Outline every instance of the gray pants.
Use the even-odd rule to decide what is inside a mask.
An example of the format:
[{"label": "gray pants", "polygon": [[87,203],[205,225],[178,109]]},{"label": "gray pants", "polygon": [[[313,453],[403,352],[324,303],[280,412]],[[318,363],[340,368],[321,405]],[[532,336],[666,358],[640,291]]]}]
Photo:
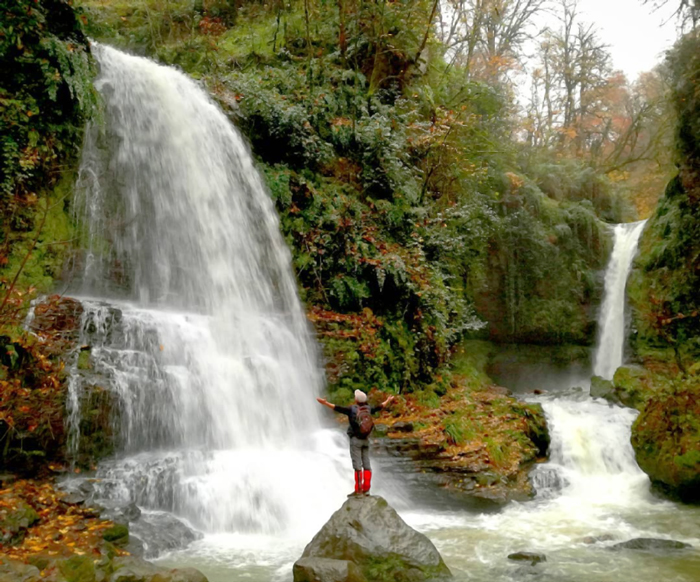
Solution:
[{"label": "gray pants", "polygon": [[369,454],[369,439],[361,439],[351,435],[350,440],[350,454],[353,468],[355,471],[359,471],[363,469],[367,470],[371,470]]}]

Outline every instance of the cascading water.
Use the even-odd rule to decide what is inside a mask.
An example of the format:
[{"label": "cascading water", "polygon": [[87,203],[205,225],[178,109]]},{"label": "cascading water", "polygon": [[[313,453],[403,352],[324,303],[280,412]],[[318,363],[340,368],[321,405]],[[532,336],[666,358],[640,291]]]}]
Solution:
[{"label": "cascading water", "polygon": [[274,209],[240,135],[196,83],[177,71],[96,43],[92,48],[101,68],[95,85],[105,101],[105,127],[90,129],[82,160],[78,207],[87,233],[86,256],[77,294],[85,296],[81,343],[90,346],[91,371],[87,376],[74,369],[69,400],[70,446],[77,452],[80,421],[79,405],[86,383],[106,380],[115,400],[115,426],[122,454],[98,467],[98,496],[121,503],[135,502],[144,509],[171,512],[204,532],[272,534],[318,527],[340,500],[347,484],[334,442],[321,428],[314,398],[322,389],[318,359],[297,294],[289,253],[280,234]]},{"label": "cascading water", "polygon": [[[678,582],[695,582],[700,571],[700,551],[670,556],[611,551],[610,545],[633,538],[673,538],[700,548],[700,512],[657,499],[651,494],[649,479],[637,466],[630,440],[630,428],[637,415],[636,411],[591,399],[585,390],[575,390],[563,385],[561,390],[531,400],[541,403],[546,413],[551,439],[549,462],[538,466],[531,475],[538,493],[533,501],[523,504],[512,504],[499,514],[463,517],[453,513],[444,515],[417,513],[407,517],[414,526],[428,531],[459,580],[515,582],[532,577],[549,582],[572,582],[584,579],[590,582],[656,582],[660,579]],[[625,286],[644,222],[616,226],[614,250],[606,273],[604,306],[601,315],[601,338],[595,357],[597,373],[609,378],[623,362],[625,334]],[[547,565],[521,567],[509,562],[504,557],[515,551],[541,552],[547,556]]]},{"label": "cascading water", "polygon": [[616,225],[614,230],[615,238],[612,254],[605,275],[605,295],[598,320],[599,334],[598,346],[594,358],[594,374],[609,380],[613,377],[614,372],[623,362],[626,325],[625,324],[625,303],[626,299],[625,290],[633,259],[637,251],[638,242],[644,228],[646,221],[641,221],[634,223]]}]

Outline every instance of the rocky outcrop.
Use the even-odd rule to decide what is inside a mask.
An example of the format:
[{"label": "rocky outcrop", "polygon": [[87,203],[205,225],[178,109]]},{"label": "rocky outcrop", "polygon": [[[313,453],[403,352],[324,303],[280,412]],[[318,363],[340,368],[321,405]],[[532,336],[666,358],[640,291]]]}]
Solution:
[{"label": "rocky outcrop", "polygon": [[[476,404],[471,408],[468,417],[462,416],[460,407],[453,413],[450,409],[451,403],[447,403],[436,416],[441,420],[437,439],[435,427],[431,428],[429,423],[436,421],[429,417],[426,423],[429,429],[408,434],[388,426],[387,437],[378,439],[378,453],[404,460],[408,459],[420,481],[434,486],[453,502],[480,511],[496,510],[513,500],[526,501],[535,493],[528,474],[537,461],[546,458],[550,441],[545,415],[541,405],[522,403],[505,394],[500,394],[498,387],[490,387],[487,392],[472,393],[470,397]],[[446,434],[446,426],[454,425],[458,434],[461,421],[468,430],[475,419],[480,423],[476,438],[466,439],[458,444],[451,442],[452,436]],[[509,462],[499,463],[492,457],[495,447],[509,452]],[[490,435],[492,450],[481,436],[486,433]]]},{"label": "rocky outcrop", "polygon": [[649,476],[656,489],[682,501],[696,503],[700,502],[700,379],[687,383],[680,387],[653,397],[649,400],[632,427],[632,442],[638,464]]},{"label": "rocky outcrop", "polygon": [[196,569],[188,568],[170,570],[158,567],[146,561],[132,557],[115,557],[104,552],[100,558],[76,555],[66,558],[35,557],[30,564],[0,556],[0,582],[39,582],[44,579],[56,582],[207,582],[207,578]]},{"label": "rocky outcrop", "polygon": [[305,549],[300,560],[294,565],[294,582],[414,582],[451,578],[451,574],[434,545],[427,537],[408,526],[383,498],[376,496],[350,497],[316,535]]},{"label": "rocky outcrop", "polygon": [[642,411],[647,400],[656,392],[652,376],[645,368],[635,365],[620,366],[616,371],[612,381],[607,380],[595,375],[591,380],[590,396],[594,398],[603,398],[612,403]]}]

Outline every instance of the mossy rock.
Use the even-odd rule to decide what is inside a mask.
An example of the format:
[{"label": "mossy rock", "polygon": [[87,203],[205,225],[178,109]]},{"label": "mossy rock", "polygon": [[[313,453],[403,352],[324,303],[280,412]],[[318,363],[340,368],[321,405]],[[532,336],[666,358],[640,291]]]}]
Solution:
[{"label": "mossy rock", "polygon": [[627,366],[622,366],[616,370],[612,382],[614,389],[614,394],[617,401],[625,406],[636,409],[641,411],[644,407],[645,402],[656,392],[651,375],[647,370],[640,366],[632,365]]},{"label": "mossy rock", "polygon": [[[302,567],[307,560],[326,559],[334,562],[341,561],[353,563],[366,579],[373,582],[416,582],[451,578],[451,574],[434,545],[426,536],[410,528],[383,498],[375,496],[351,497],[330,519],[307,546],[295,570],[295,582],[305,582],[307,569]],[[358,571],[346,567],[345,569],[333,568],[333,572],[342,570],[348,577]]]},{"label": "mossy rock", "polygon": [[125,546],[129,541],[129,531],[127,526],[122,524],[116,524],[103,532],[103,539],[117,546]]},{"label": "mossy rock", "polygon": [[599,376],[594,376],[591,378],[590,393],[591,398],[600,398],[609,399],[614,397],[614,386],[612,382]]},{"label": "mossy rock", "polygon": [[39,520],[37,512],[31,507],[25,504],[21,504],[14,509],[7,512],[0,512],[0,545],[11,546],[21,543],[26,535],[27,529]]},{"label": "mossy rock", "polygon": [[632,427],[632,442],[638,464],[648,475],[657,489],[683,501],[695,503],[700,503],[700,398],[700,381],[694,380],[686,383],[678,389],[655,396],[650,399]]},{"label": "mossy rock", "polygon": [[58,562],[58,568],[61,573],[67,582],[95,582],[96,578],[96,570],[92,559],[87,556],[76,556]]}]

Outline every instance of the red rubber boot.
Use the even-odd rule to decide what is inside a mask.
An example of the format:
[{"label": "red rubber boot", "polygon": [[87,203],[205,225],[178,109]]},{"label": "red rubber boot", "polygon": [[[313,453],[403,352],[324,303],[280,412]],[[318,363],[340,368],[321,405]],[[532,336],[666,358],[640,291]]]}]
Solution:
[{"label": "red rubber boot", "polygon": [[370,490],[372,473],[370,470],[364,470],[363,479],[363,483],[362,490],[363,494],[368,495]]},{"label": "red rubber boot", "polygon": [[361,495],[363,491],[363,478],[362,471],[354,471],[355,481],[355,487],[354,492],[348,495],[348,497]]}]

